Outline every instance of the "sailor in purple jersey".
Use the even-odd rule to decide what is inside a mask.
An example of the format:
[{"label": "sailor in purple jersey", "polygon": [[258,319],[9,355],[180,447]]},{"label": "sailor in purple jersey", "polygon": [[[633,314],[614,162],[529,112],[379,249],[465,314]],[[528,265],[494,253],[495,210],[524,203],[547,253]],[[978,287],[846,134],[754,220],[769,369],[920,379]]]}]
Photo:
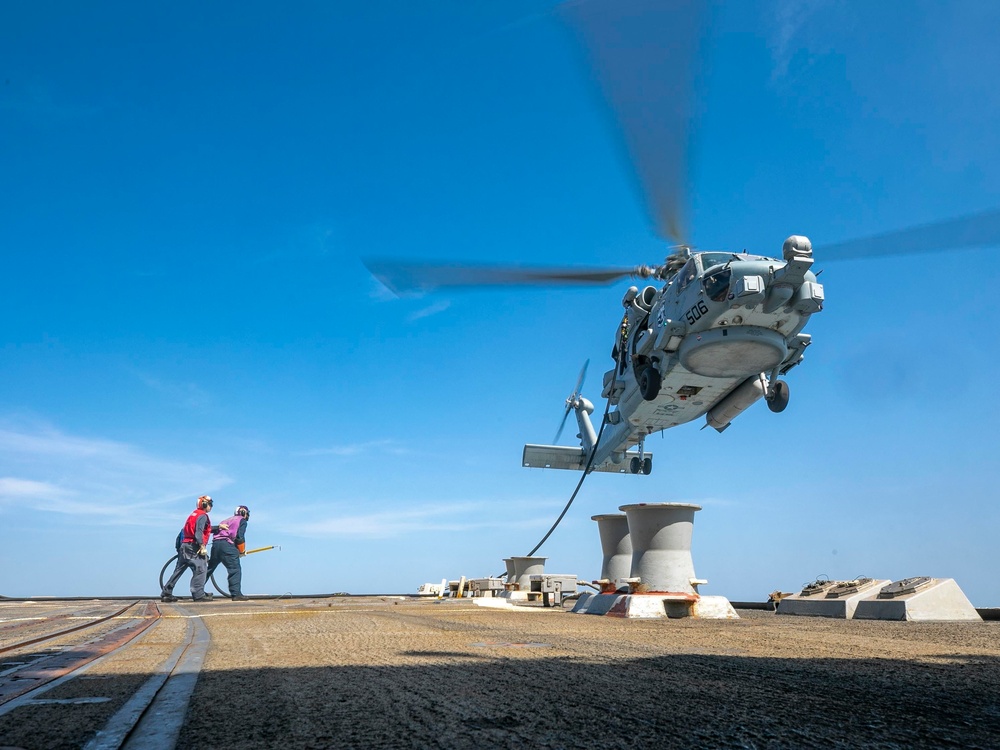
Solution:
[{"label": "sailor in purple jersey", "polygon": [[245,533],[250,514],[248,507],[243,505],[236,507],[233,516],[220,523],[217,531],[214,536],[206,575],[210,578],[220,563],[227,569],[229,593],[234,602],[248,600],[242,593],[241,587],[242,575],[240,558],[245,552]]}]

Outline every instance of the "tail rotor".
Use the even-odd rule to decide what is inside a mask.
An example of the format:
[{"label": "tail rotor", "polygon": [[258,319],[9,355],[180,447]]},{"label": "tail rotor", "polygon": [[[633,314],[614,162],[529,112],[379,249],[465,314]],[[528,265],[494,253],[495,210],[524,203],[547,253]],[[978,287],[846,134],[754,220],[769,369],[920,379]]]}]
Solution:
[{"label": "tail rotor", "polygon": [[585,378],[589,363],[589,359],[584,363],[573,391],[570,396],[566,399],[566,406],[563,418],[552,444],[557,444],[570,414],[577,404]]}]

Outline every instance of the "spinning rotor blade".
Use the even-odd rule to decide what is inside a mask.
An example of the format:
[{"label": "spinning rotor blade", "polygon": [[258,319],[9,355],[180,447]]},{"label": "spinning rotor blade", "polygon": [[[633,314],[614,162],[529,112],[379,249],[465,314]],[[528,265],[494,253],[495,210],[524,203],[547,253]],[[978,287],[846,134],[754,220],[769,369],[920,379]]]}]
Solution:
[{"label": "spinning rotor blade", "polygon": [[589,284],[600,285],[628,276],[649,277],[655,270],[647,267],[589,269],[581,268],[527,268],[454,264],[416,264],[401,263],[389,260],[365,260],[365,265],[374,276],[389,289],[398,295],[408,292],[426,291],[441,287],[461,287],[515,285]]},{"label": "spinning rotor blade", "polygon": [[568,417],[573,408],[573,402],[580,394],[589,364],[589,358],[584,364],[579,375],[575,388],[571,395],[567,400],[567,403],[563,418],[558,430],[551,444],[557,444],[566,423]]},{"label": "spinning rotor blade", "polygon": [[587,370],[589,366],[589,359],[585,361],[585,362],[578,377],[573,393],[574,397],[580,394],[582,386],[586,376]]},{"label": "spinning rotor blade", "polygon": [[702,13],[706,4],[697,0],[616,0],[612,2],[577,2],[564,5],[564,13],[579,35],[613,116],[618,125],[647,205],[649,215],[660,235],[673,242],[686,245],[690,239],[685,219],[687,204],[689,135],[692,130],[694,92],[699,66],[699,46],[702,36]]},{"label": "spinning rotor blade", "polygon": [[560,437],[565,425],[569,415],[572,410],[572,405],[567,404],[564,415],[556,434],[552,442],[553,445],[557,445]]},{"label": "spinning rotor blade", "polygon": [[827,260],[911,254],[991,246],[1000,244],[1000,208],[985,212],[928,224],[824,246],[820,245],[817,256]]},{"label": "spinning rotor blade", "polygon": [[[612,119],[616,122],[651,220],[658,234],[679,245],[688,245],[689,236],[685,219],[687,199],[689,134],[694,120],[693,93],[699,69],[703,0],[572,0],[559,7],[578,35],[602,91]],[[405,264],[373,259],[364,263],[375,276],[396,295],[438,288],[498,285],[605,284],[627,276],[650,278],[655,270],[647,267],[582,269],[539,269],[441,264]]]}]

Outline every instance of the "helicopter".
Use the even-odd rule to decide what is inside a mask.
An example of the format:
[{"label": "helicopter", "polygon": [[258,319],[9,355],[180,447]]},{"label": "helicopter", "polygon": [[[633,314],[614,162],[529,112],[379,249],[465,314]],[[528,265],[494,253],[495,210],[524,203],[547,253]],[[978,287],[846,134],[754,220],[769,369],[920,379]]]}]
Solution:
[{"label": "helicopter", "polygon": [[[702,250],[688,243],[683,218],[686,129],[691,120],[689,100],[700,3],[627,3],[572,3],[568,9],[590,55],[606,101],[616,120],[657,233],[674,245],[662,264],[619,268],[543,268],[403,263],[391,260],[366,260],[367,268],[395,294],[446,287],[512,284],[608,284],[627,277],[648,282],[628,287],[621,300],[624,309],[611,348],[612,367],[603,374],[601,397],[607,406],[595,430],[595,405],[581,393],[586,365],[565,404],[563,424],[572,412],[579,428],[577,446],[525,444],[522,455],[523,467],[641,475],[652,473],[654,455],[644,448],[648,436],[701,418],[720,434],[734,419],[762,399],[773,413],[781,413],[789,403],[788,373],[803,362],[813,337],[804,331],[812,316],[824,310],[825,292],[815,273],[812,241],[797,233],[786,238],[779,253],[764,255],[742,251]],[[1000,210],[978,214],[821,247],[822,257],[841,258],[930,251],[992,245],[1000,241]],[[679,29],[665,43],[657,34],[664,28]]]},{"label": "helicopter", "polygon": [[[662,286],[629,287],[622,298],[624,311],[612,349],[613,367],[604,374],[602,395],[609,407],[600,441],[591,419],[595,405],[580,393],[585,369],[567,402],[563,422],[571,411],[575,413],[581,442],[579,447],[527,444],[523,450],[523,466],[650,475],[653,455],[644,450],[644,440],[651,434],[706,416],[706,423],[721,433],[741,413],[763,397],[773,412],[782,412],[789,402],[789,385],[779,378],[801,362],[812,338],[802,331],[812,315],[823,310],[824,290],[812,270],[812,247],[807,237],[793,236],[785,240],[781,259],[739,253],[699,252],[680,247],[659,266],[639,266],[626,271],[522,272],[541,280],[572,275],[576,281],[601,281],[618,275],[660,281]],[[491,277],[488,269],[406,266],[389,262],[370,262],[369,269],[392,290],[400,292],[418,285],[416,277],[457,285],[470,274],[478,278]],[[494,269],[492,282],[526,282],[530,279],[510,270]]]},{"label": "helicopter", "polygon": [[522,465],[582,469],[589,463],[591,470],[649,475],[653,458],[643,449],[646,436],[706,416],[706,424],[722,433],[738,415],[763,397],[772,412],[783,412],[789,401],[789,387],[780,377],[802,362],[812,337],[803,331],[811,315],[823,310],[824,290],[812,270],[812,246],[807,237],[791,236],[784,242],[782,260],[736,253],[679,251],[657,268],[640,269],[638,274],[662,281],[664,286],[629,287],[621,301],[625,310],[612,351],[615,367],[604,373],[602,397],[607,400],[606,431],[599,444],[590,416],[594,405],[574,390],[566,406],[575,413],[581,436],[581,448],[568,451],[558,446],[525,445]]}]

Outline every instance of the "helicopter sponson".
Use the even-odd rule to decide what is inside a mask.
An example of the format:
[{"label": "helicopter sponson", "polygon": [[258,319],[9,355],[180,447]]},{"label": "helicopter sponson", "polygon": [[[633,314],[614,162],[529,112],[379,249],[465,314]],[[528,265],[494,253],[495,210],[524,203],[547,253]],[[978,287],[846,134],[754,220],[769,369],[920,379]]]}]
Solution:
[{"label": "helicopter sponson", "polygon": [[663,265],[640,275],[664,281],[662,286],[631,287],[622,299],[625,312],[617,330],[611,355],[616,365],[605,373],[602,396],[609,402],[599,442],[589,416],[594,406],[577,394],[572,404],[580,429],[580,447],[525,445],[523,465],[574,469],[649,474],[652,457],[643,449],[646,436],[705,416],[707,425],[722,433],[734,418],[763,397],[773,412],[781,412],[788,403],[788,386],[780,377],[802,361],[811,336],[802,332],[811,315],[823,309],[824,291],[812,270],[812,247],[807,237],[795,235],[785,240],[781,259],[744,253],[679,251]]}]

